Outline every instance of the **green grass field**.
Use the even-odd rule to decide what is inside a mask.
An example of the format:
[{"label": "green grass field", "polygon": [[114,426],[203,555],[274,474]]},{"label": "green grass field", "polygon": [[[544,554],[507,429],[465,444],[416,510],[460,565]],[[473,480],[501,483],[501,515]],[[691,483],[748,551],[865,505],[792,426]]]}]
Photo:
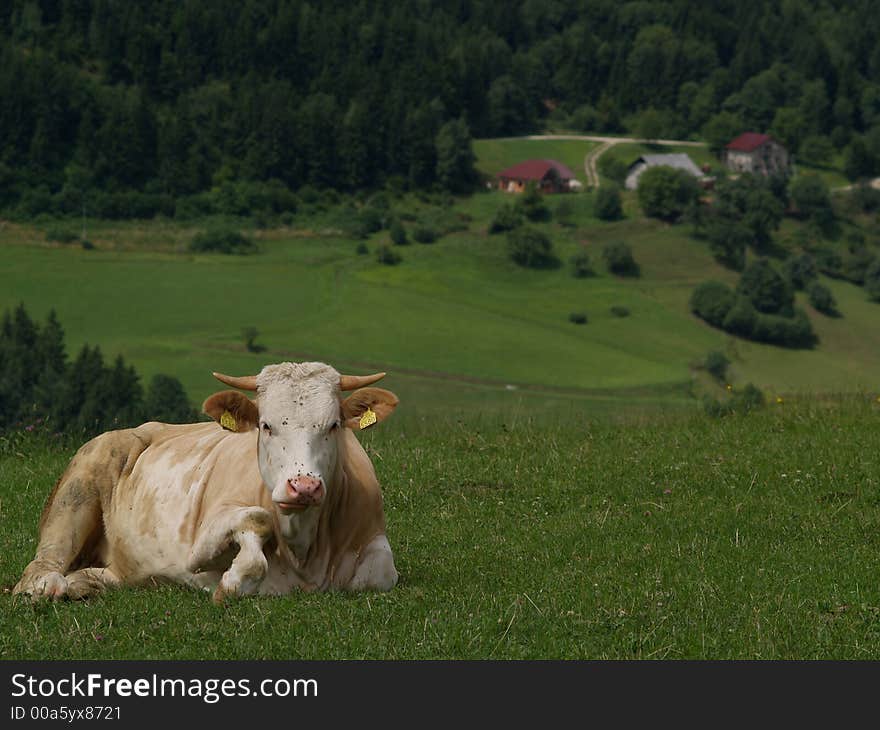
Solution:
[{"label": "green grass field", "polygon": [[485,175],[490,177],[515,164],[531,159],[554,159],[566,165],[580,182],[587,183],[584,168],[585,156],[599,144],[589,141],[509,139],[502,138],[475,140],[473,146],[477,161],[477,169]]},{"label": "green grass field", "polygon": [[[876,579],[880,537],[880,481],[877,458],[880,435],[880,403],[850,401],[774,406],[741,418],[663,417],[641,425],[579,419],[555,427],[505,416],[465,424],[440,417],[422,426],[392,419],[363,438],[383,484],[390,536],[402,582],[390,594],[294,594],[286,597],[245,599],[216,608],[207,595],[175,586],[118,590],[83,603],[27,604],[0,595],[0,654],[3,658],[64,659],[144,658],[205,659],[412,658],[631,658],[880,659],[880,588]],[[37,520],[44,497],[72,451],[21,440],[2,444],[0,475],[3,485],[0,585],[10,588],[33,553]]]}]

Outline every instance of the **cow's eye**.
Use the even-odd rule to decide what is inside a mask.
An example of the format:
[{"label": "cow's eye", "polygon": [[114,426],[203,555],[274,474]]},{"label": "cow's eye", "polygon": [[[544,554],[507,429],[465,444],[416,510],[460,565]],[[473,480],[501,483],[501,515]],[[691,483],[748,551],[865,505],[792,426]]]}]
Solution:
[{"label": "cow's eye", "polygon": [[328,430],[328,432],[332,433],[338,429],[340,425],[340,421],[337,421],[332,424]]},{"label": "cow's eye", "polygon": [[261,426],[263,434],[266,435],[270,435],[272,430],[270,425],[268,423],[264,422],[263,422]]}]

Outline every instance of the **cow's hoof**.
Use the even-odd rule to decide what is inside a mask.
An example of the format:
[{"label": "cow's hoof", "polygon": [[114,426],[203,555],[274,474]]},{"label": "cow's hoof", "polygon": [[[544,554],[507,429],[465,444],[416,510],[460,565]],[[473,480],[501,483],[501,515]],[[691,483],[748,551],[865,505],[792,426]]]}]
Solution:
[{"label": "cow's hoof", "polygon": [[67,596],[68,584],[66,578],[61,574],[57,572],[50,572],[45,574],[37,576],[26,585],[18,584],[12,592],[16,595],[20,595],[29,596],[32,600],[36,601],[48,599],[56,600]]}]

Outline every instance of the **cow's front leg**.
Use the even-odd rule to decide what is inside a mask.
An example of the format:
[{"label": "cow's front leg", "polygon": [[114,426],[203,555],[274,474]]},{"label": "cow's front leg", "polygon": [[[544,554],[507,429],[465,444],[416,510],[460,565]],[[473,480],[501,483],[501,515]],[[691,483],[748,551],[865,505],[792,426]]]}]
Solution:
[{"label": "cow's front leg", "polygon": [[257,592],[269,568],[262,548],[272,534],[272,517],[266,509],[253,507],[233,509],[214,520],[201,533],[193,545],[188,563],[188,569],[193,573],[224,567],[229,555],[234,554],[231,563],[222,575],[213,596],[215,602],[222,603],[227,596],[253,595]]},{"label": "cow's front leg", "polygon": [[398,580],[398,574],[394,564],[393,555],[387,537],[383,534],[375,537],[362,551],[353,577],[348,587],[349,590],[357,591],[362,590],[388,591],[395,586]]}]

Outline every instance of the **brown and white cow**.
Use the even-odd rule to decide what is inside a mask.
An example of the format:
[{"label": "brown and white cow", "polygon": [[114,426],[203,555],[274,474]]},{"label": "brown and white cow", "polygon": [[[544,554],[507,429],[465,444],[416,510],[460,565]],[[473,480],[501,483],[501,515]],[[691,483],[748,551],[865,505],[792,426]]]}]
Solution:
[{"label": "brown and white cow", "polygon": [[[40,520],[38,550],[13,592],[38,598],[85,597],[109,586],[169,581],[214,591],[215,602],[234,595],[284,594],[294,590],[390,590],[398,579],[386,533],[381,491],[372,464],[352,431],[383,420],[396,408],[398,397],[386,390],[367,386],[384,376],[343,376],[325,363],[287,363],[266,366],[257,376],[234,378],[214,373],[222,383],[257,393],[254,401],[239,391],[225,390],[206,399],[203,408],[216,422],[176,425],[151,422],[136,428],[107,432],[88,442],[77,452],[48,499]],[[355,390],[343,400],[341,392]]]}]

